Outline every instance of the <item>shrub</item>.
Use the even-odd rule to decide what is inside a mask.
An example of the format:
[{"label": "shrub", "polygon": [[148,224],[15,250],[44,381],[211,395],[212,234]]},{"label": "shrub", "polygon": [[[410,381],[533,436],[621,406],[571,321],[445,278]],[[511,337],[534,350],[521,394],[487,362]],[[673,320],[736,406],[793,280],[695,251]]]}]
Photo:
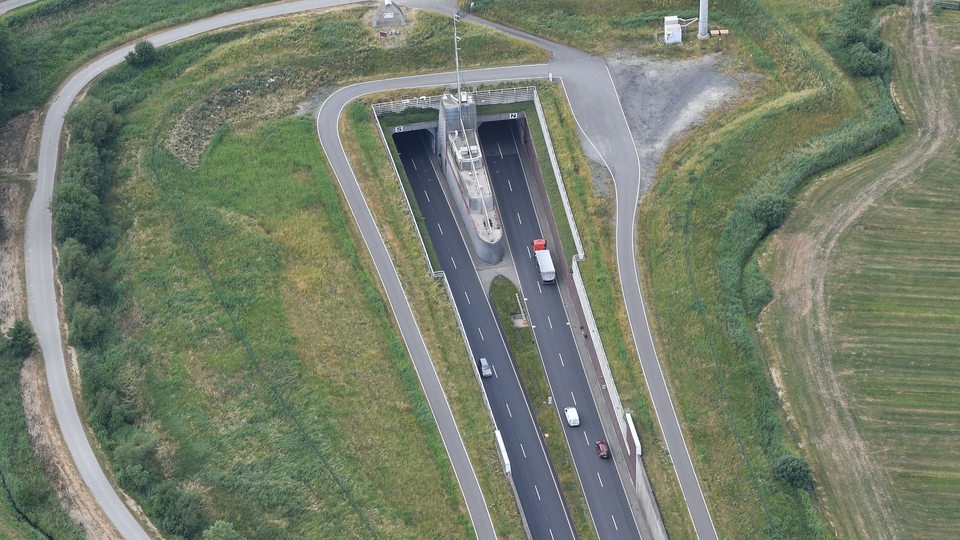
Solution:
[{"label": "shrub", "polygon": [[791,206],[791,202],[788,198],[778,194],[765,193],[760,195],[755,200],[751,212],[754,218],[765,226],[767,231],[773,230],[779,227],[788,215]]},{"label": "shrub", "polygon": [[89,143],[98,148],[102,149],[113,141],[119,133],[122,123],[120,118],[114,111],[112,105],[96,99],[88,97],[71,109],[66,118],[72,144],[79,143]]},{"label": "shrub", "polygon": [[34,351],[35,345],[35,337],[33,332],[29,325],[21,319],[18,319],[8,331],[6,347],[16,359],[21,359],[26,358]]},{"label": "shrub", "polygon": [[812,474],[808,462],[802,457],[791,454],[785,454],[778,459],[774,465],[773,470],[773,476],[778,480],[794,488],[810,489],[812,481]]},{"label": "shrub", "polygon": [[101,256],[89,253],[86,247],[74,238],[69,238],[61,245],[58,270],[64,285],[64,298],[68,311],[72,309],[73,304],[78,301],[90,305],[100,305],[112,303],[114,299],[114,279],[107,270]]},{"label": "shrub", "polygon": [[56,234],[57,240],[62,242],[72,237],[81,244],[91,248],[98,248],[103,241],[106,233],[101,203],[98,197],[86,187],[78,183],[61,183],[56,189],[51,208],[56,224]]},{"label": "shrub", "polygon": [[153,44],[149,41],[139,41],[131,52],[126,55],[125,60],[130,66],[138,68],[146,67],[156,62],[157,58],[157,53]]},{"label": "shrub", "polygon": [[69,317],[70,321],[70,340],[71,344],[88,346],[97,343],[105,328],[104,321],[99,308],[96,306],[92,306],[79,302],[75,302],[72,309]]},{"label": "shrub", "polygon": [[[869,11],[870,3],[866,0],[845,0],[842,8],[832,21],[829,28],[821,32],[821,37],[827,50],[848,74],[858,77],[880,76],[885,77],[889,74],[892,64],[889,48],[879,37],[879,26],[872,23]],[[885,0],[873,0],[872,5],[884,5],[900,2]]]},{"label": "shrub", "polygon": [[218,520],[202,534],[202,540],[244,540],[243,536],[236,532],[232,523],[220,520]]}]

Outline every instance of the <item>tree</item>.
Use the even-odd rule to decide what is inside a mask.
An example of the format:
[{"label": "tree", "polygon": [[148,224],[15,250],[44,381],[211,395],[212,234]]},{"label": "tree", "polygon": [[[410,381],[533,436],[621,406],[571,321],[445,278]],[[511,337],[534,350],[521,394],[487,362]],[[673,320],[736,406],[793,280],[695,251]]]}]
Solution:
[{"label": "tree", "polygon": [[29,325],[21,319],[17,319],[7,333],[7,349],[18,359],[22,359],[27,357],[34,351],[35,345],[35,337],[33,332]]},{"label": "tree", "polygon": [[808,462],[802,457],[791,454],[785,454],[778,459],[773,468],[773,476],[778,480],[786,484],[795,488],[801,488],[809,490],[812,483],[812,474]]},{"label": "tree", "polygon": [[2,96],[12,90],[16,85],[16,56],[11,35],[5,21],[0,22],[0,110],[2,110]]},{"label": "tree", "polygon": [[105,237],[105,227],[101,204],[97,196],[86,187],[78,183],[69,182],[60,184],[56,189],[51,207],[56,224],[56,234],[57,240],[62,242],[69,238],[74,238],[82,244],[90,248],[98,248]]},{"label": "tree", "polygon": [[243,536],[236,532],[232,523],[222,520],[218,520],[203,533],[202,540],[245,540]]},{"label": "tree", "polygon": [[89,143],[100,149],[105,148],[119,133],[122,123],[120,118],[113,109],[112,105],[88,96],[81,102],[73,107],[66,117],[72,143]]},{"label": "tree", "polygon": [[140,68],[148,66],[154,63],[157,59],[157,53],[153,44],[149,41],[141,41],[137,43],[132,51],[126,55],[125,59],[128,64],[133,67]]}]

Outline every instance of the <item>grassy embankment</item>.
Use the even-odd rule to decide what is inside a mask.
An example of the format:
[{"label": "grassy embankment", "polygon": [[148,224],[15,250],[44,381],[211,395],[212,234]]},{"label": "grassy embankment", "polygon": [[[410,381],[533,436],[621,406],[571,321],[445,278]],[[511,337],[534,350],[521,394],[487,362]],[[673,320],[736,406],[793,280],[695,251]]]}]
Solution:
[{"label": "grassy embankment", "polygon": [[[895,511],[889,524],[868,520],[861,501],[849,494],[871,492],[842,460],[813,455],[812,461],[839,537],[878,538],[892,530],[918,538],[954,537],[960,517],[960,439],[956,352],[960,342],[960,303],[957,296],[960,279],[956,270],[960,248],[955,231],[960,230],[960,191],[955,180],[960,176],[960,155],[955,144],[945,141],[942,150],[916,172],[897,180],[898,184],[839,237],[827,270],[825,291],[830,333],[817,339],[827,339],[833,357],[824,359],[841,384],[852,417],[863,437],[869,457],[879,470],[867,481],[880,483]],[[960,115],[960,105],[956,93],[936,96],[937,103],[930,103],[916,84],[911,15],[907,11],[885,21],[884,36],[890,39],[895,52],[893,79],[905,116],[905,136],[894,145],[820,181],[805,198],[804,204],[783,228],[784,238],[813,237],[822,212],[844,212],[855,194],[881,177],[914,150],[920,124],[932,122],[931,114]],[[791,318],[787,303],[777,303],[775,312],[764,314],[765,336],[778,359],[800,432],[812,438],[830,428],[820,385],[805,366],[808,359],[796,353],[803,345],[796,330],[782,325]],[[960,42],[960,26],[957,13],[945,10],[924,22],[936,28],[942,40],[941,53],[949,64],[933,77],[950,75],[955,88],[960,82],[960,61],[945,52]],[[768,257],[774,277],[781,273],[792,246],[780,245]]]},{"label": "grassy embankment", "polygon": [[[728,536],[808,537],[822,535],[822,526],[807,492],[775,479],[773,466],[798,451],[786,432],[762,361],[755,349],[751,320],[770,293],[751,259],[758,242],[783,216],[793,195],[807,177],[870,149],[896,133],[899,124],[879,79],[852,79],[841,73],[816,39],[841,2],[812,11],[782,2],[744,1],[715,10],[710,19],[734,30],[729,51],[766,77],[750,101],[735,110],[714,114],[708,126],[694,130],[665,154],[658,176],[659,182],[643,203],[638,230],[643,263],[644,284],[661,357],[667,371],[718,530]],[[608,51],[607,31],[630,7],[624,2],[607,3],[602,14],[587,2],[539,8],[550,13],[518,12],[504,2],[486,2],[484,6],[502,22],[527,29],[540,28],[542,20],[559,19],[555,39]],[[659,48],[651,43],[658,21],[637,28],[616,46],[649,51]]]},{"label": "grassy embankment", "polygon": [[[424,14],[406,36],[407,46],[381,54],[375,36],[359,22],[361,9],[318,18],[298,17],[235,30],[162,50],[160,63],[143,71],[123,66],[95,85],[90,94],[115,104],[125,119],[117,186],[108,200],[120,239],[112,265],[122,277],[118,307],[103,335],[81,353],[85,392],[96,428],[121,483],[165,530],[193,537],[215,520],[226,520],[247,537],[355,535],[359,537],[469,536],[469,522],[436,429],[366,258],[321,156],[311,119],[283,117],[319,88],[358,78],[407,70],[448,69],[449,20]],[[502,479],[476,387],[447,391],[454,409],[478,414],[461,422],[501,535],[523,534],[509,488]],[[411,294],[415,302],[438,310],[436,330],[424,324],[444,383],[453,378],[474,381],[442,290],[431,282]],[[473,66],[542,59],[542,52],[467,25],[462,35],[486,56],[460,59]]]},{"label": "grassy embankment", "polygon": [[[646,0],[640,4],[626,0],[545,2],[529,0],[465,0],[459,3],[465,8],[473,2],[473,13],[480,17],[525,30],[561,43],[566,43],[581,49],[601,53],[626,46],[641,46],[649,52],[655,50],[671,56],[687,54],[704,46],[711,47],[710,42],[698,42],[694,37],[698,28],[695,23],[687,27],[685,35],[689,40],[685,46],[666,49],[654,40],[659,35],[662,42],[663,16],[673,15],[688,19],[698,17],[697,4],[680,0]],[[712,5],[711,21],[723,16],[722,12]]]},{"label": "grassy embankment", "polygon": [[251,5],[266,3],[268,0],[226,0],[215,2],[198,2],[194,0],[118,0],[110,2],[95,2],[88,0],[41,0],[3,16],[0,23],[8,25],[14,44],[15,78],[4,81],[5,91],[3,106],[0,110],[0,123],[5,122],[10,116],[41,106],[68,74],[96,55],[158,29]]}]

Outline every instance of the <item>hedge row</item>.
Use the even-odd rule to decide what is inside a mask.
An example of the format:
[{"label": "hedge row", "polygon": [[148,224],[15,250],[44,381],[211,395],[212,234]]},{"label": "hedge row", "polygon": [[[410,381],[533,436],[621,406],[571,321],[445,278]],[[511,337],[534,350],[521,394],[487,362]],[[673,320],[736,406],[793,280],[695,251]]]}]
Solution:
[{"label": "hedge row", "polygon": [[113,331],[118,295],[115,287],[121,270],[116,268],[113,247],[120,227],[109,222],[105,201],[116,176],[111,168],[123,123],[110,104],[88,97],[74,107],[67,116],[70,145],[65,155],[51,207],[56,223],[56,237],[60,245],[59,273],[63,284],[65,310],[69,323],[71,344],[77,346],[85,375],[82,382],[88,405],[88,421],[104,445],[115,458],[113,465],[118,483],[131,493],[166,536],[174,538],[198,538],[211,523],[202,511],[199,496],[179,489],[175,483],[165,478],[157,453],[160,440],[138,429],[137,424],[144,414],[124,392],[121,367],[132,361],[147,362],[144,354],[117,345]]},{"label": "hedge row", "polygon": [[718,272],[721,286],[720,317],[727,335],[743,355],[748,381],[754,389],[757,424],[762,436],[760,442],[768,462],[774,464],[773,476],[794,487],[809,487],[808,482],[798,481],[796,474],[785,475],[780,469],[788,457],[795,468],[809,470],[805,465],[796,463],[800,458],[791,455],[778,412],[778,406],[767,381],[765,367],[756,347],[754,328],[756,317],[771,297],[770,286],[760,272],[753,255],[762,240],[782,223],[791,208],[793,195],[806,180],[824,171],[869,152],[897,136],[902,130],[901,120],[881,78],[874,77],[873,103],[869,103],[864,114],[826,133],[772,165],[740,196],[728,217],[718,245]]}]

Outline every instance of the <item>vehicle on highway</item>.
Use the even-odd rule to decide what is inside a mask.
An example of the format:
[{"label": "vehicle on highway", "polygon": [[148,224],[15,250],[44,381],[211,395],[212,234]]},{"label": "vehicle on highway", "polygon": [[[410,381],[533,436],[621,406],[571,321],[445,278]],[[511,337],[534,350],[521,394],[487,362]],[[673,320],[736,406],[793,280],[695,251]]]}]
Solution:
[{"label": "vehicle on highway", "polygon": [[610,459],[610,452],[608,444],[605,440],[598,440],[595,444],[598,455],[601,459]]},{"label": "vehicle on highway", "polygon": [[482,357],[477,361],[479,372],[483,378],[488,378],[492,376],[493,372],[491,366],[489,362],[486,357]]},{"label": "vehicle on highway", "polygon": [[533,241],[533,251],[537,266],[541,275],[541,281],[545,284],[550,284],[555,283],[556,277],[556,273],[551,254],[547,246],[546,239],[540,238]]},{"label": "vehicle on highway", "polygon": [[576,407],[565,407],[564,412],[568,426],[575,427],[580,425],[580,420],[578,412]]}]

